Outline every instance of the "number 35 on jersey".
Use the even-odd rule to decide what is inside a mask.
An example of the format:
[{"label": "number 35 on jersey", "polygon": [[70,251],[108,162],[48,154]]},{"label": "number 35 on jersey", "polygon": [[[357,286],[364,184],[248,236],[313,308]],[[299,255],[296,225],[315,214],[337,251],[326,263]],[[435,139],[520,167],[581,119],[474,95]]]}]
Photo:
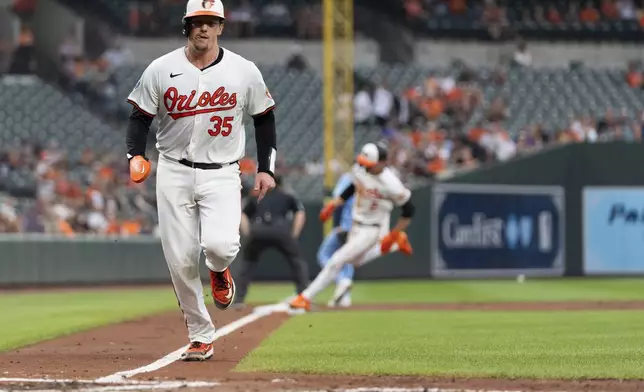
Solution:
[{"label": "number 35 on jersey", "polygon": [[152,62],[146,70],[128,98],[129,102],[142,112],[159,119],[159,128],[157,132],[157,147],[160,153],[176,159],[187,159],[197,162],[231,162],[241,159],[245,154],[245,131],[243,123],[244,115],[256,116],[273,109],[275,103],[266,86],[259,70],[255,64],[234,53],[222,48],[216,62],[203,69],[199,69],[189,62],[185,55],[184,49],[180,48]]}]

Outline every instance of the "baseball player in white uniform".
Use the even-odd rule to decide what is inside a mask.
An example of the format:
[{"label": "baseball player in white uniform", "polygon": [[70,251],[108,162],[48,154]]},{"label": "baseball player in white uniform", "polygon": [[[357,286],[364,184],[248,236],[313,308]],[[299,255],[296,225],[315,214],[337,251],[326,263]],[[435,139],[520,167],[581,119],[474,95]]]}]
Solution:
[{"label": "baseball player in white uniform", "polygon": [[[380,243],[380,253],[385,254],[391,251],[395,243],[400,251],[408,255],[412,253],[412,248],[404,231],[410,223],[415,209],[411,201],[411,192],[402,183],[392,170],[386,166],[387,152],[386,147],[380,144],[367,143],[362,149],[352,170],[352,184],[337,198],[329,202],[320,213],[320,219],[325,222],[333,213],[334,209],[356,194],[353,209],[353,224],[346,243],[336,251],[312,283],[298,296],[290,302],[290,307],[294,309],[310,310],[312,299],[334,281],[344,265],[350,263],[358,267],[376,258],[372,255],[374,246]],[[395,226],[389,230],[389,217],[394,205],[402,207],[402,213]],[[382,231],[389,231],[383,237]]]},{"label": "baseball player in white uniform", "polygon": [[203,248],[210,275],[212,295],[218,309],[227,309],[235,300],[235,284],[228,268],[240,251],[241,191],[240,169],[238,162],[245,154],[245,129],[242,123],[245,112],[254,118],[258,165],[254,189],[259,201],[275,186],[274,175],[276,152],[276,134],[273,110],[275,103],[256,64],[218,45],[218,38],[223,32],[224,10],[221,0],[188,0],[183,22],[187,45],[156,59],[148,66],[128,98],[133,107],[127,134],[127,144],[131,179],[137,183],[145,180],[151,171],[150,162],[145,157],[147,133],[154,117],[160,119],[156,146],[160,154],[157,170],[157,196],[160,237],[176,295],[187,325],[190,344],[182,360],[206,360],[212,357],[215,328],[206,307],[199,272],[200,252]]}]

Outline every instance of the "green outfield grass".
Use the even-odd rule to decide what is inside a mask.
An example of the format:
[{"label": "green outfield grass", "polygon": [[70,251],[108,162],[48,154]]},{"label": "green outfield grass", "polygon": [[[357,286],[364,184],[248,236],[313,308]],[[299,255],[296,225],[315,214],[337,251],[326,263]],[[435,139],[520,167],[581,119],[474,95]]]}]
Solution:
[{"label": "green outfield grass", "polygon": [[112,290],[90,290],[75,292],[55,292],[0,294],[0,351],[5,350],[72,333],[100,326],[177,308],[172,288],[165,289],[127,290],[120,291]]},{"label": "green outfield grass", "polygon": [[430,375],[543,378],[644,378],[644,367],[642,367],[644,331],[644,313],[632,311],[588,312],[479,312],[475,311],[443,312],[391,311],[387,312],[371,312],[313,313],[292,318],[240,364],[235,371],[261,371],[278,372],[380,375]]},{"label": "green outfield grass", "polygon": [[[0,293],[0,352],[45,340],[70,334],[97,327],[133,319],[166,311],[179,311],[172,287],[168,285],[166,288],[117,289],[95,289],[68,291],[45,290],[38,292],[18,292],[12,293],[7,291]],[[274,285],[253,285],[249,293],[248,300],[252,302],[283,299],[291,293],[292,285],[278,284]],[[209,296],[206,301],[212,301]]]},{"label": "green outfield grass", "polygon": [[[364,304],[374,304],[387,303],[391,304],[418,303],[471,302],[553,301],[632,300],[644,300],[644,279],[607,279],[567,278],[565,279],[553,279],[527,280],[521,284],[514,280],[454,281],[421,280],[409,281],[388,281],[356,282],[352,291],[354,302]],[[249,292],[249,301],[270,302],[277,302],[293,294],[293,285],[252,285]],[[324,303],[329,298],[331,290],[327,290],[315,300]]]},{"label": "green outfield grass", "polygon": [[[4,292],[0,294],[0,351],[96,327],[165,311],[178,311],[172,287],[168,286],[163,288],[150,288],[115,290],[49,291],[22,293]],[[521,285],[512,280],[500,281],[463,281],[357,282],[353,291],[354,303],[358,304],[448,302],[571,300],[644,300],[644,279],[608,279],[604,280],[565,279],[561,280],[529,280]],[[248,303],[272,303],[280,301],[293,294],[293,284],[253,284],[249,290]],[[331,290],[328,290],[315,300],[325,302]]]}]

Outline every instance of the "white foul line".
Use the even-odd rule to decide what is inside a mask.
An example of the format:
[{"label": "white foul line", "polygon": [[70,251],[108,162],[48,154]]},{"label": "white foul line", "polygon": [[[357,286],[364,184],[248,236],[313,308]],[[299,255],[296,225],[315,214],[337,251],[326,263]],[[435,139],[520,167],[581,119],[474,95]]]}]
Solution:
[{"label": "white foul line", "polygon": [[[446,389],[440,388],[411,388],[389,387],[359,387],[357,388],[342,389],[340,388],[332,389],[310,390],[285,390],[285,392],[522,392],[524,391],[496,390],[470,389],[454,389],[450,388]],[[38,392],[36,391],[29,391],[32,392]]]},{"label": "white foul line", "polygon": [[[0,382],[17,383],[29,383],[52,384],[96,384],[96,380],[80,379],[63,379],[41,378],[0,378]],[[120,380],[117,384],[132,385],[158,385],[160,381],[134,380]],[[107,384],[111,382],[103,382]]]},{"label": "white foul line", "polygon": [[[195,381],[175,381],[149,382],[139,383],[131,382],[125,383],[128,385],[111,385],[105,386],[99,385],[94,381],[87,381],[88,386],[76,389],[72,389],[76,392],[114,392],[131,391],[154,390],[162,389],[167,390],[185,388],[195,388],[219,386],[221,384],[217,382]],[[64,389],[29,389],[30,392],[59,392]],[[30,381],[37,383],[51,383],[62,382],[59,380],[33,379]],[[10,390],[0,389],[0,392],[8,391]],[[93,384],[95,386],[89,386]]]},{"label": "white foul line", "polygon": [[[162,358],[150,364],[135,369],[119,372],[103,377],[97,379],[93,382],[100,383],[107,383],[120,382],[127,378],[134,376],[141,373],[145,373],[155,371],[169,365],[174,362],[180,359],[181,354],[186,350],[188,346],[184,346],[168,354]],[[218,329],[215,334],[213,341],[214,341],[235,331],[240,328],[261,318],[277,312],[288,312],[288,305],[283,304],[264,306],[255,308],[253,312]]]}]

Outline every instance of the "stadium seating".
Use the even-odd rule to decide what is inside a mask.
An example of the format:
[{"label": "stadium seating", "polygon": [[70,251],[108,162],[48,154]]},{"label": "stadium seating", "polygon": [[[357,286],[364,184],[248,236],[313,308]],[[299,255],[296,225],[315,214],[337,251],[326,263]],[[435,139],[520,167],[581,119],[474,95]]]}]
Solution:
[{"label": "stadium seating", "polygon": [[16,145],[22,140],[31,140],[46,145],[54,142],[62,148],[69,150],[72,157],[77,157],[84,147],[91,147],[98,150],[105,150],[124,149],[122,134],[105,124],[96,116],[87,110],[80,104],[76,103],[62,91],[36,78],[21,78],[19,82],[12,78],[5,78],[0,81],[0,126],[3,130],[0,134],[0,143],[4,146]]},{"label": "stadium seating", "polygon": [[[579,7],[579,3],[571,0],[548,0],[539,2],[527,1],[496,1],[506,8],[506,15],[509,29],[527,38],[576,41],[614,40],[639,42],[642,30],[642,25],[638,17],[632,20],[613,20],[601,18],[595,23],[585,23],[577,21],[568,21],[569,4],[574,3]],[[397,22],[414,31],[417,36],[432,38],[462,38],[491,39],[482,20],[483,0],[468,0],[466,12],[454,14],[440,2],[432,2],[431,9],[426,10],[428,15],[411,20],[405,17],[404,2],[400,0],[361,1],[356,0],[356,8],[365,7],[394,18]],[[102,19],[126,34],[130,33],[128,25],[131,7],[140,4],[131,0],[97,0],[80,5],[75,0],[59,0],[80,12],[86,11]],[[317,2],[298,0],[280,0],[290,11],[290,18],[282,15],[274,18],[265,15],[257,16],[255,34],[265,37],[292,37],[295,31],[294,18],[299,7],[303,5],[311,5]],[[176,35],[181,31],[181,16],[185,11],[185,3],[181,1],[167,2],[161,7],[152,8],[152,16],[157,23],[155,32],[134,32],[135,34]],[[547,10],[552,4],[562,17],[562,23],[537,22],[534,17],[537,4]],[[271,0],[249,0],[258,14],[263,6],[274,2]],[[234,9],[234,3],[224,1],[228,13]],[[598,10],[601,1],[589,1]]]},{"label": "stadium seating", "polygon": [[[103,16],[105,21],[111,21],[114,26],[128,31],[127,22],[130,18],[131,7],[138,7],[140,3],[130,0],[97,0],[83,5],[84,9],[91,13]],[[255,33],[265,37],[290,37],[294,32],[294,15],[298,8],[304,3],[298,0],[281,0],[280,3],[285,5],[289,9],[291,18],[274,18],[257,15]],[[155,36],[167,34],[177,35],[182,29],[181,18],[185,12],[185,1],[167,2],[161,7],[154,7],[153,12],[157,27],[160,31],[155,31]],[[258,14],[264,5],[271,4],[272,0],[250,0],[250,3],[254,8]],[[227,15],[234,9],[234,3],[224,1]],[[71,6],[76,4],[73,0],[60,0]]]},{"label": "stadium seating", "polygon": [[[36,78],[28,77],[7,78],[0,79],[0,144],[5,151],[20,145],[22,141],[27,140],[46,146],[56,145],[68,152],[68,158],[72,161],[78,159],[84,148],[89,147],[95,150],[124,152],[124,146],[122,134],[108,126],[103,124],[100,119],[72,100],[56,88]],[[0,192],[5,192],[18,197],[34,197],[37,187],[33,171],[26,167],[0,173]]]},{"label": "stadium seating", "polygon": [[[644,91],[629,88],[624,81],[624,70],[579,68],[560,69],[513,68],[508,71],[506,84],[500,85],[485,83],[492,70],[479,68],[477,75],[486,103],[498,96],[503,96],[508,103],[510,118],[505,125],[510,133],[515,134],[530,124],[541,123],[548,129],[560,129],[569,125],[572,116],[589,115],[597,119],[608,109],[625,110],[634,117],[644,105]],[[72,160],[86,145],[96,149],[108,149],[120,153],[123,148],[123,134],[102,123],[99,119],[55,88],[37,79],[29,84],[3,82],[0,91],[0,142],[5,146],[15,145],[20,139],[28,138],[44,142],[57,141],[61,147],[69,149]],[[303,167],[304,163],[319,162],[323,159],[323,124],[322,83],[319,75],[312,71],[292,71],[279,66],[259,66],[278,105],[276,110],[280,156],[288,167]],[[429,69],[417,66],[382,66],[375,68],[357,70],[359,77],[375,82],[386,81],[392,92],[400,94],[408,87],[421,84],[429,75],[458,77],[459,68]],[[287,180],[304,199],[322,197],[322,181],[319,175],[292,174]],[[130,90],[140,76],[143,68],[137,65],[119,73],[119,98],[124,108],[129,106],[125,100]],[[380,131],[376,128],[360,127],[355,130],[355,145],[357,150],[364,142],[380,138]],[[30,188],[30,176],[25,173],[11,172],[10,177],[2,179],[5,186]],[[247,151],[249,156],[255,156],[252,120],[247,118]],[[483,118],[483,108],[478,108],[465,127],[471,126]]]},{"label": "stadium seating", "polygon": [[[642,30],[639,20],[610,20],[602,17],[595,23],[587,23],[576,21],[568,21],[568,15],[570,4],[574,4],[579,10],[579,3],[571,0],[548,0],[539,2],[525,1],[496,1],[506,8],[506,16],[510,28],[523,37],[539,39],[566,40],[595,40],[599,37],[606,40],[636,41]],[[486,32],[486,27],[482,21],[483,2],[470,0],[466,11],[460,14],[443,13],[429,12],[430,16],[418,19],[411,26],[417,34],[432,38],[442,37],[457,38],[475,38],[482,39],[489,38]],[[538,5],[547,11],[551,6],[562,16],[562,22],[555,24],[546,21],[540,22],[535,21],[535,9]],[[600,1],[583,2],[583,5],[591,4],[599,11]]]},{"label": "stadium seating", "polygon": [[[509,69],[507,82],[501,86],[484,83],[491,73],[491,69],[477,69],[477,74],[486,103],[498,96],[503,96],[509,104],[510,120],[505,124],[510,133],[516,133],[529,124],[540,123],[551,129],[560,129],[569,125],[572,116],[587,115],[597,118],[605,113],[608,109],[625,110],[632,116],[636,115],[644,105],[644,91],[630,88],[625,81],[625,72],[621,69],[597,69],[585,67],[576,68],[554,68],[550,69],[516,68]],[[381,66],[376,69],[362,69],[356,70],[360,75],[374,81],[384,80],[393,92],[399,94],[411,85],[420,85],[428,76],[447,77],[457,77],[460,71],[458,67],[442,69],[430,69],[421,67]],[[483,113],[480,107],[472,117],[468,125],[472,125],[482,119]]]}]

